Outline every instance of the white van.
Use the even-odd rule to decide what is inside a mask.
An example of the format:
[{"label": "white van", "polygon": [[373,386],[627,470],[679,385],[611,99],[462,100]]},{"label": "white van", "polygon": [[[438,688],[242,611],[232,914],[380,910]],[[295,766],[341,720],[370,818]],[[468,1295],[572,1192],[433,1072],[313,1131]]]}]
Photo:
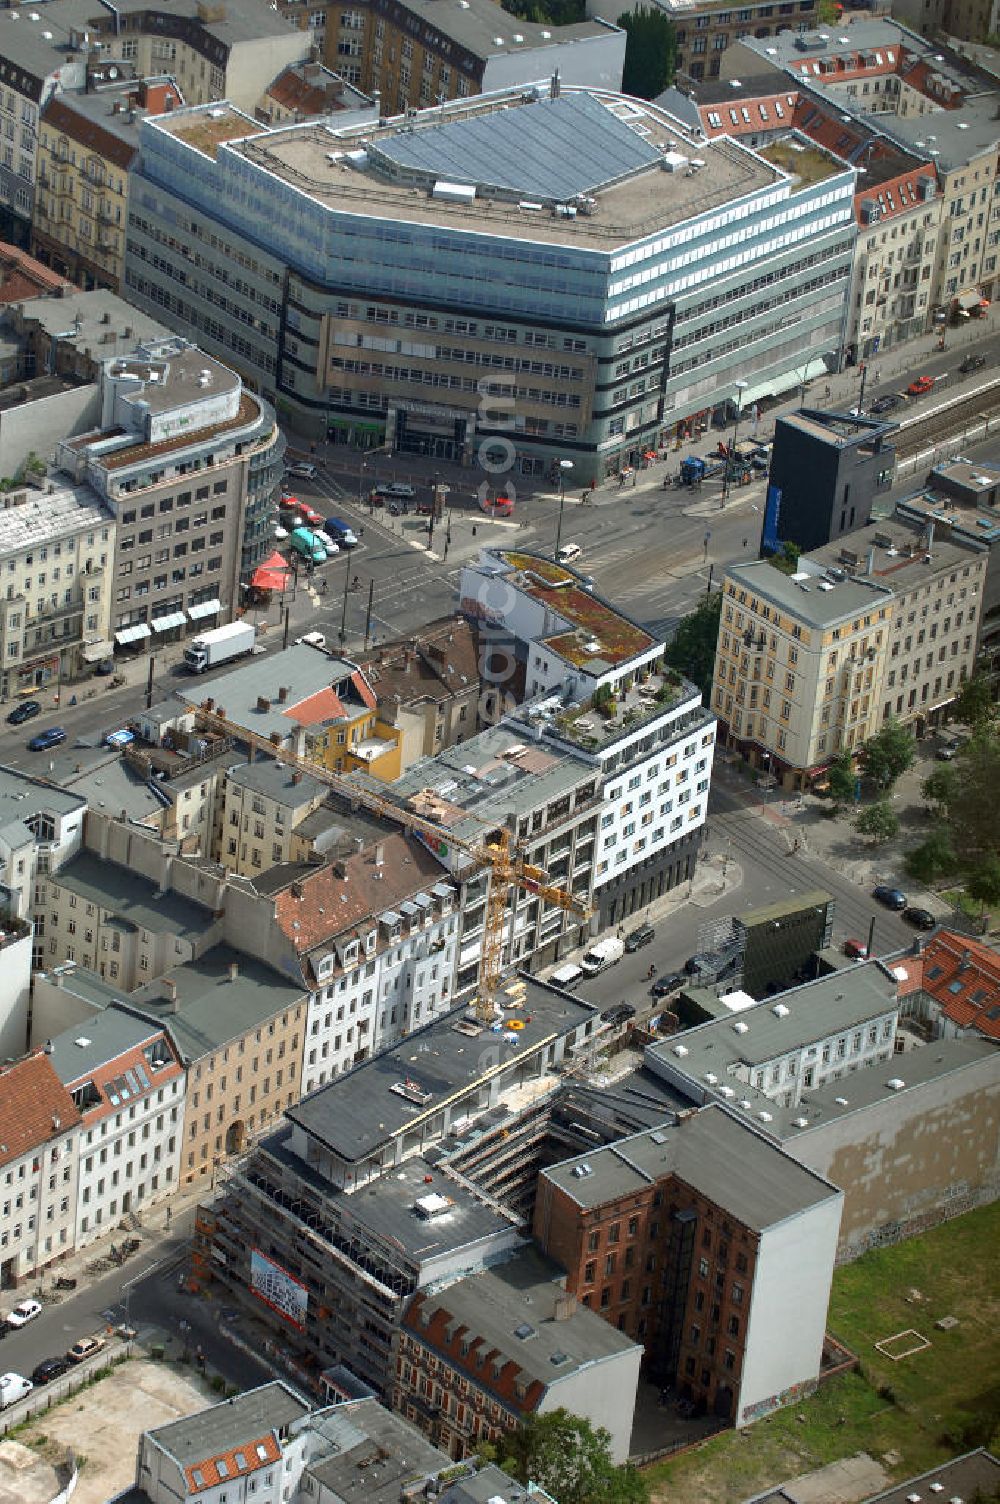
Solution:
[{"label": "white van", "polygon": [[568,543],[560,546],[555,553],[555,561],[563,563],[570,563],[580,557],[582,551],[580,546],[575,543]]},{"label": "white van", "polygon": [[616,936],[612,936],[599,941],[584,954],[581,961],[581,969],[587,976],[595,975],[620,961],[625,952],[624,941]]},{"label": "white van", "polygon": [[569,963],[558,968],[548,979],[553,984],[561,988],[568,990],[575,986],[585,975],[580,966]]}]

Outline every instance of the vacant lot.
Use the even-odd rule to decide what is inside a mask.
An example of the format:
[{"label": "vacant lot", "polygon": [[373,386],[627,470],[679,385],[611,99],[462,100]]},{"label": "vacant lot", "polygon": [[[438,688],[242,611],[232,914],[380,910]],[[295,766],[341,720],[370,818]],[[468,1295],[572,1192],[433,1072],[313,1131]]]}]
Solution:
[{"label": "vacant lot", "polygon": [[[692,1453],[651,1469],[654,1504],[736,1504],[750,1495],[841,1458],[865,1451],[883,1463],[896,1481],[972,1446],[987,1443],[1000,1427],[1000,1292],[995,1251],[1000,1244],[1000,1204],[962,1217],[900,1246],[870,1254],[835,1273],[828,1325],[861,1359],[861,1371],[822,1385],[816,1396],[738,1433],[726,1432]],[[873,1344],[910,1328],[932,1345],[896,1363],[876,1351]],[[934,1323],[949,1315],[958,1321],[950,1330],[939,1330]]]},{"label": "vacant lot", "polygon": [[108,1376],[60,1404],[18,1433],[17,1440],[54,1465],[64,1462],[67,1447],[72,1447],[83,1461],[73,1504],[103,1504],[134,1481],[138,1439],[141,1432],[201,1409],[218,1398],[192,1370],[136,1358],[115,1367]]}]

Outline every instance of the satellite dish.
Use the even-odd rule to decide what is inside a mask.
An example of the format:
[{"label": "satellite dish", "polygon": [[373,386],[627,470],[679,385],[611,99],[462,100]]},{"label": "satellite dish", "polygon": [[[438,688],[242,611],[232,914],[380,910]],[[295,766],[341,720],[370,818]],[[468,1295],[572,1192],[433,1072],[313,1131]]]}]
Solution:
[{"label": "satellite dish", "polygon": [[116,79],[119,75],[119,69],[115,66],[111,66],[108,70],[107,77],[112,80]]}]

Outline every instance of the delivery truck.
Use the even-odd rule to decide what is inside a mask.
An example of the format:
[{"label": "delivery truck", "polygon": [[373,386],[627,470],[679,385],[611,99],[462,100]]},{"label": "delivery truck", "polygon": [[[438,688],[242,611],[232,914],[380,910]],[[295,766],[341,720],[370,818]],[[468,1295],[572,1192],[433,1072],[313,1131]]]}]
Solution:
[{"label": "delivery truck", "polygon": [[595,975],[620,961],[625,952],[624,941],[614,935],[598,942],[585,952],[580,963],[581,968],[586,975]]},{"label": "delivery truck", "polygon": [[208,669],[252,652],[255,644],[256,628],[251,622],[239,621],[218,627],[196,637],[185,647],[184,660],[188,669],[195,673],[202,673]]}]

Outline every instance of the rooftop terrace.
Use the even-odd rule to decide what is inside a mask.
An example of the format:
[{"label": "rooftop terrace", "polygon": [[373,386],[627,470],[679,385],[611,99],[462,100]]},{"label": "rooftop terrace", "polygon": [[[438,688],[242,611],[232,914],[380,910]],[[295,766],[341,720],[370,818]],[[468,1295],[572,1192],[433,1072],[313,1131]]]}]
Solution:
[{"label": "rooftop terrace", "polygon": [[759,154],[764,159],[798,181],[800,186],[811,186],[843,171],[843,165],[829,153],[815,145],[806,143],[804,139],[791,135],[786,138],[758,148]]},{"label": "rooftop terrace", "polygon": [[585,587],[576,572],[536,555],[524,552],[502,551],[497,556],[517,574],[511,583],[526,594],[543,603],[567,622],[568,628],[544,639],[546,645],[573,666],[599,674],[657,646],[656,639]]},{"label": "rooftop terrace", "polygon": [[260,124],[227,102],[219,104],[176,111],[158,119],[159,126],[205,156],[214,159],[221,144],[262,133]]}]

